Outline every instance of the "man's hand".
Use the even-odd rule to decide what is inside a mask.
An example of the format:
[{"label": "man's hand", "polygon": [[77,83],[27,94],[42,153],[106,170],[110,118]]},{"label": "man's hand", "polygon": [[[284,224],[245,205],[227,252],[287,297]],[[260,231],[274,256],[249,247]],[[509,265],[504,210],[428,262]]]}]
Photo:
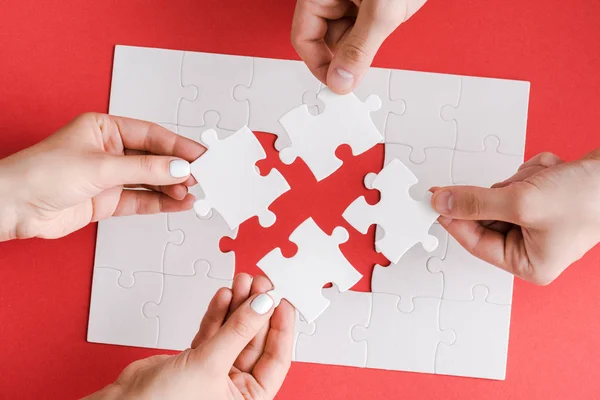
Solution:
[{"label": "man's hand", "polygon": [[418,10],[427,0],[298,0],[293,20],[291,38],[295,49],[314,75],[336,93],[343,94],[351,92],[360,81],[370,65],[377,51],[386,38],[402,23]]},{"label": "man's hand", "polygon": [[[131,119],[99,114],[88,113],[78,117],[42,142],[0,161],[0,240],[34,237],[53,238],[64,236],[92,222],[114,216],[180,211],[191,208],[194,198],[188,194],[187,186],[194,184],[195,180],[191,177],[189,163],[199,157],[206,149],[198,143],[180,136],[156,124]],[[144,188],[150,190],[129,190],[124,188]]]},{"label": "man's hand", "polygon": [[248,274],[239,274],[234,280],[232,289],[222,288],[214,296],[201,323],[200,328],[189,349],[175,356],[160,355],[137,361],[125,368],[115,383],[88,397],[89,400],[102,399],[229,399],[264,400],[273,399],[281,386],[291,364],[295,317],[293,307],[285,300],[273,311],[273,300],[264,292],[272,288],[269,279],[259,275],[253,280]]},{"label": "man's hand", "polygon": [[552,282],[571,264],[580,258],[600,241],[600,148],[579,160],[566,163],[551,153],[542,153],[523,164],[514,176],[489,188],[463,186],[435,188],[431,204],[442,215],[438,221],[472,254],[521,278],[542,285]]}]

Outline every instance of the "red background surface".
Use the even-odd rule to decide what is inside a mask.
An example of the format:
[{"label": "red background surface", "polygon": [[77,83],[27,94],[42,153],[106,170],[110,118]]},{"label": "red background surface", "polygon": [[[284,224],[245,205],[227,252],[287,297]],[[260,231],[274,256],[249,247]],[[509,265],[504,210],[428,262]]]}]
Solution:
[{"label": "red background surface", "polygon": [[[121,44],[282,58],[298,58],[288,40],[294,1],[128,1],[46,2],[23,0],[0,3],[0,156],[6,156],[42,139],[83,111],[107,111],[114,45]],[[600,7],[590,0],[532,0],[528,1],[432,0],[412,19],[396,31],[383,46],[375,61],[375,66],[529,80],[531,88],[526,158],[542,151],[551,151],[571,160],[600,145],[597,111],[600,105]],[[596,248],[550,286],[542,288],[518,281],[515,286],[507,376],[505,382],[295,363],[279,395],[287,399],[326,398],[479,398],[578,399],[598,397],[597,367],[600,356],[600,249]],[[86,343],[86,333],[96,229],[95,224],[58,241],[31,240],[0,243],[0,398],[71,398],[89,393],[112,381],[127,363],[160,351]],[[286,176],[294,175],[294,194],[276,207],[288,208],[280,233],[294,224],[294,218],[315,213],[315,218],[327,231],[340,222],[338,209],[352,190],[360,191],[356,178],[381,164],[381,147],[345,165],[343,171],[315,196],[301,189],[317,188],[301,163],[286,167]],[[227,245],[241,252],[237,259],[249,269],[259,256],[250,239],[256,223],[249,221],[237,241]],[[354,238],[356,245],[344,250],[365,274],[378,259],[365,248],[373,237]],[[314,211],[325,200],[336,200],[326,211]],[[359,283],[360,290],[368,290],[368,277]],[[277,236],[275,230],[264,237]]]}]

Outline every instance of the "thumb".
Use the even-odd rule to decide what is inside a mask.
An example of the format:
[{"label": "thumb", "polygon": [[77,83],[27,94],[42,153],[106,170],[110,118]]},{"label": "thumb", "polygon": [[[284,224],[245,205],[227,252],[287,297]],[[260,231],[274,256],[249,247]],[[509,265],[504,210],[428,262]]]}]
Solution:
[{"label": "thumb", "polygon": [[520,225],[520,198],[515,191],[513,185],[509,186],[496,188],[487,188],[472,186],[455,186],[438,189],[434,191],[432,198],[432,206],[440,215],[454,219],[473,220],[494,220],[507,222]]},{"label": "thumb", "polygon": [[264,293],[249,298],[231,315],[219,331],[209,340],[194,350],[191,356],[196,362],[207,363],[217,370],[224,372],[229,372],[233,364],[241,352],[269,320],[273,312],[274,301],[268,294]]},{"label": "thumb", "polygon": [[101,162],[109,165],[101,167],[101,184],[111,186],[115,185],[136,184],[159,185],[170,185],[185,182],[190,174],[190,163],[182,159],[168,156],[148,155],[126,155],[124,156],[111,156]]},{"label": "thumb", "polygon": [[393,15],[395,10],[379,10],[374,7],[374,2],[361,2],[355,25],[351,30],[340,42],[335,50],[334,55],[328,70],[327,85],[332,91],[338,94],[345,94],[352,91],[366,72],[379,48],[388,35],[401,23],[401,19],[388,16],[381,16],[382,12],[390,11]]}]

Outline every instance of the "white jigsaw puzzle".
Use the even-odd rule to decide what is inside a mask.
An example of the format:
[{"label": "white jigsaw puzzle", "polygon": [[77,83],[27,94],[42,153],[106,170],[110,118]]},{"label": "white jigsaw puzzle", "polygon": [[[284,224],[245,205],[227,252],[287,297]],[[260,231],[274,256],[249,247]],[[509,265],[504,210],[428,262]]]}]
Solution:
[{"label": "white jigsaw puzzle", "polygon": [[202,133],[202,142],[207,144],[208,150],[199,158],[191,164],[191,173],[198,182],[204,194],[204,198],[197,200],[194,204],[194,209],[199,216],[208,216],[213,208],[219,212],[232,230],[236,229],[242,222],[254,216],[258,216],[260,224],[264,227],[272,226],[277,217],[267,208],[275,199],[290,189],[285,179],[275,168],[266,176],[261,176],[257,171],[256,162],[266,157],[264,150],[254,135],[248,128],[244,127],[232,135],[222,140],[218,138],[216,131],[208,130]]},{"label": "white jigsaw puzzle", "polygon": [[367,347],[366,342],[356,342],[351,338],[351,328],[356,325],[367,326],[371,312],[371,293],[351,291],[340,292],[335,286],[321,290],[323,295],[331,303],[315,322],[316,326],[314,330],[308,334],[300,333],[295,349],[296,361],[316,362],[316,363],[365,367],[367,358]]},{"label": "white jigsaw puzzle", "polygon": [[335,283],[339,291],[346,291],[356,284],[362,276],[349,262],[339,249],[339,245],[347,241],[349,233],[343,228],[339,227],[335,228],[331,236],[322,231],[310,217],[299,225],[290,236],[289,240],[298,246],[298,252],[291,258],[285,258],[282,254],[280,249],[276,248],[263,257],[256,265],[268,276],[275,288],[270,292],[277,305],[282,298],[287,299],[300,313],[307,322],[311,323],[326,309],[330,302],[322,295],[321,290],[326,283]]},{"label": "white jigsaw puzzle", "polygon": [[287,164],[291,164],[297,157],[301,157],[311,170],[317,181],[321,181],[341,167],[342,163],[335,155],[336,149],[343,144],[351,145],[353,155],[360,155],[382,141],[383,137],[378,131],[370,117],[371,112],[377,110],[381,107],[381,101],[377,95],[370,95],[365,102],[360,101],[354,94],[340,95],[335,94],[326,88],[316,96],[326,104],[323,112],[317,115],[312,115],[309,111],[307,105],[298,106],[281,117],[280,122],[288,134],[291,141],[291,146],[280,150],[280,159]]},{"label": "white jigsaw puzzle", "polygon": [[397,263],[407,250],[417,243],[421,243],[426,251],[431,252],[439,245],[436,237],[428,233],[429,229],[439,215],[432,209],[429,197],[422,201],[415,201],[409,194],[409,187],[417,183],[417,179],[401,161],[394,159],[378,174],[368,174],[365,178],[365,185],[369,188],[378,189],[381,193],[381,200],[375,205],[368,204],[363,196],[358,198],[344,211],[343,216],[351,225],[361,233],[366,234],[371,225],[376,224],[382,227],[384,231],[384,236],[376,241],[376,249],[393,263]]},{"label": "white jigsaw puzzle", "polygon": [[[451,239],[439,224],[430,224],[436,217],[429,205],[428,187],[467,184],[488,186],[509,176],[522,163],[530,83],[374,68],[369,69],[353,95],[335,96],[318,81],[303,62],[118,46],[115,51],[110,113],[157,122],[178,134],[204,144],[209,150],[194,165],[194,173],[205,180],[189,189],[200,200],[195,209],[209,219],[197,218],[194,211],[177,214],[113,218],[99,223],[88,333],[88,341],[180,350],[189,346],[212,294],[222,286],[230,286],[234,267],[234,253],[221,253],[218,242],[222,236],[235,236],[235,226],[256,215],[263,226],[273,224],[275,217],[268,207],[290,187],[276,170],[266,177],[260,176],[255,162],[266,157],[261,145],[244,124],[254,130],[278,135],[275,146],[282,160],[291,162],[294,157],[302,157],[317,179],[323,179],[342,165],[335,155],[338,146],[348,144],[356,156],[385,137],[385,169],[378,175],[370,174],[364,183],[381,191],[382,200],[372,207],[358,198],[344,215],[359,231],[377,223],[376,248],[398,261],[386,267],[375,266],[371,282],[373,293],[346,292],[361,276],[341,254],[339,244],[349,236],[341,227],[328,236],[309,218],[289,238],[298,244],[299,252],[288,260],[275,248],[260,262],[275,284],[274,298],[286,297],[311,319],[310,323],[296,311],[293,358],[305,361],[500,379],[505,376],[513,281],[511,276],[477,260]],[[414,12],[424,0],[407,1],[407,14]],[[401,160],[405,168],[390,174]],[[331,280],[338,288],[321,289]],[[399,237],[399,247],[390,238]]]}]

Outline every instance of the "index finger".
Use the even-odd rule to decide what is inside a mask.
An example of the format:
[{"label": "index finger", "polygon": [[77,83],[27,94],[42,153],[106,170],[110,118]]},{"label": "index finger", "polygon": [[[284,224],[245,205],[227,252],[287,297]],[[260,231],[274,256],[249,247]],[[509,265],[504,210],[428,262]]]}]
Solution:
[{"label": "index finger", "polygon": [[199,143],[185,137],[179,135],[155,123],[122,117],[114,116],[109,116],[112,123],[110,129],[114,129],[117,132],[109,132],[120,136],[124,146],[129,149],[145,151],[158,155],[174,156],[192,162],[202,155],[206,149]]}]

